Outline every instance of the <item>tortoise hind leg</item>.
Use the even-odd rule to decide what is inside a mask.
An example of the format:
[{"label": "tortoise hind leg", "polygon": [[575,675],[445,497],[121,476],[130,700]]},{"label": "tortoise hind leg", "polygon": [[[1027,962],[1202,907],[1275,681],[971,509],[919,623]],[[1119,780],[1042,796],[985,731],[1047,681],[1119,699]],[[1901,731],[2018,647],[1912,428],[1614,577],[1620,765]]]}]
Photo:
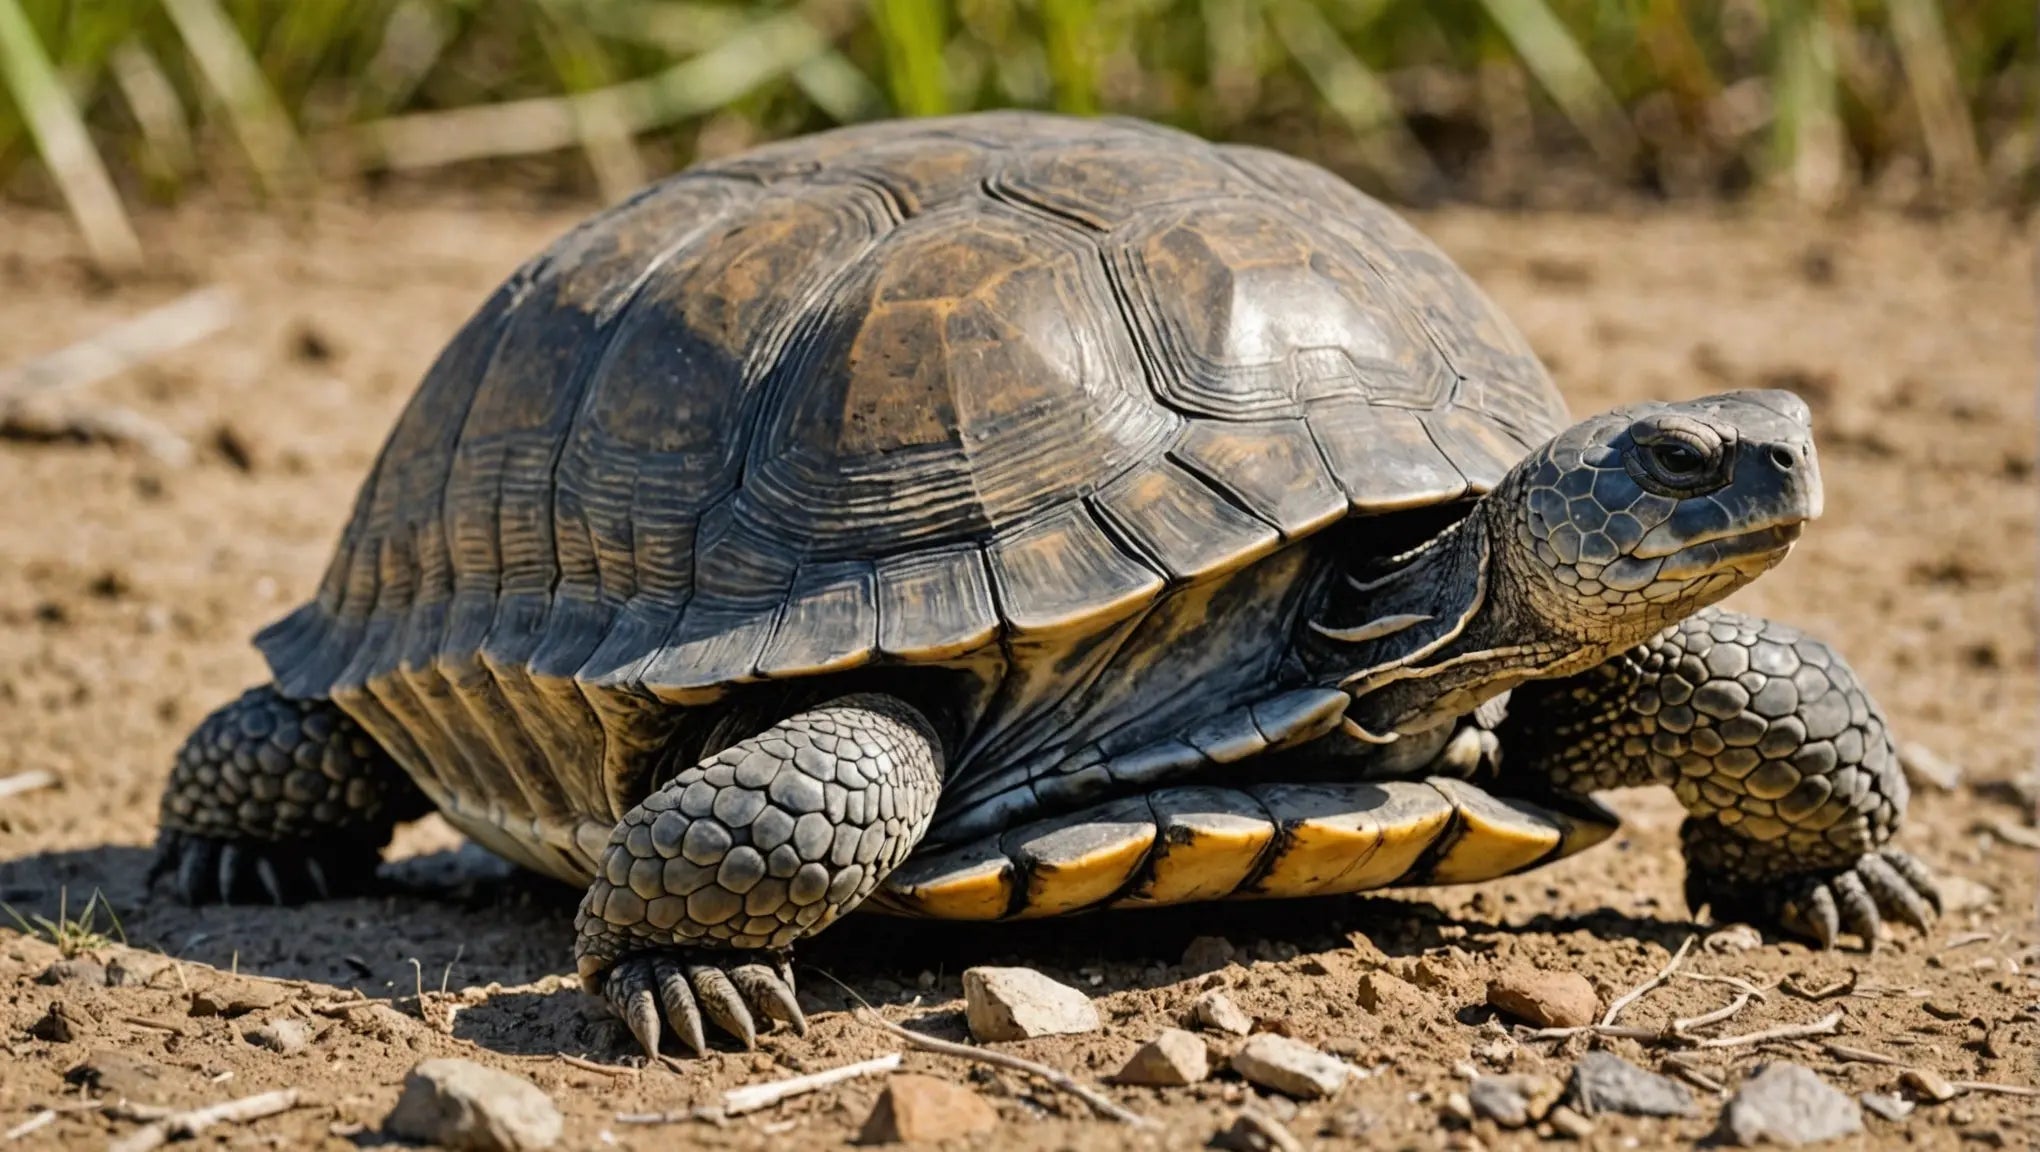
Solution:
[{"label": "tortoise hind leg", "polygon": [[1596,669],[1572,678],[1528,683],[1514,691],[1499,736],[1507,768],[1532,771],[1570,792],[1656,783],[1671,785],[1690,814],[1682,827],[1689,905],[1711,905],[1717,918],[1769,922],[1830,947],[1841,930],[1852,931],[1871,949],[1886,914],[1924,930],[1939,909],[1939,896],[1926,866],[1888,844],[1902,820],[1909,793],[1884,717],[1842,658],[1826,645],[1777,622],[1709,608]]},{"label": "tortoise hind leg", "polygon": [[397,823],[426,814],[431,806],[407,775],[366,732],[329,700],[291,700],[265,684],[211,713],[181,747],[161,801],[157,849],[147,882],[169,875],[176,895],[187,904],[257,902],[288,904],[360,891],[367,886]]},{"label": "tortoise hind leg", "polygon": [[657,1054],[662,1020],[696,1053],[706,1050],[702,1013],[749,1048],[757,1035],[753,1012],[806,1028],[794,995],[786,951],[794,941],[819,931],[866,898],[911,851],[928,825],[940,789],[944,760],[940,742],[920,712],[890,696],[848,696],[792,717],[685,770],[630,811],[613,832],[600,870],[577,913],[576,962],[585,989],[604,997],[651,1056]]}]

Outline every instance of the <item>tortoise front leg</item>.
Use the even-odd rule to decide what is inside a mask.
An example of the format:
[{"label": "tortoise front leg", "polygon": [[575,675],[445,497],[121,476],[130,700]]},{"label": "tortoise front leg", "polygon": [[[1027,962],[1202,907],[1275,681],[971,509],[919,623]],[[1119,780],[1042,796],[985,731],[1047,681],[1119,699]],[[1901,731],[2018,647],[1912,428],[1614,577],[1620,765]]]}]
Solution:
[{"label": "tortoise front leg", "polygon": [[357,724],[329,700],[291,700],[265,684],[209,714],[181,747],[161,801],[157,849],[147,882],[169,875],[178,898],[189,904],[263,901],[286,904],[365,890],[397,823],[429,813],[430,803],[399,765]]},{"label": "tortoise front leg", "polygon": [[866,898],[911,851],[929,824],[941,786],[945,758],[934,730],[917,710],[889,696],[848,696],[791,717],[679,774],[625,815],[577,915],[576,961],[585,988],[604,997],[651,1056],[658,1052],[662,1018],[696,1054],[706,1049],[702,1012],[750,1049],[756,1039],[753,1011],[805,1030],[786,957],[791,943],[819,931]]},{"label": "tortoise front leg", "polygon": [[1709,608],[1635,649],[1577,677],[1526,684],[1514,692],[1500,736],[1505,762],[1574,792],[1657,783],[1672,786],[1690,814],[1681,831],[1688,867],[1686,893],[1693,910],[1710,904],[1717,917],[1771,922],[1830,947],[1844,928],[1874,948],[1883,912],[1925,930],[1940,906],[1930,872],[1911,855],[1886,846],[1902,822],[1909,792],[1884,717],[1845,662],[1828,646],[1777,622]]}]

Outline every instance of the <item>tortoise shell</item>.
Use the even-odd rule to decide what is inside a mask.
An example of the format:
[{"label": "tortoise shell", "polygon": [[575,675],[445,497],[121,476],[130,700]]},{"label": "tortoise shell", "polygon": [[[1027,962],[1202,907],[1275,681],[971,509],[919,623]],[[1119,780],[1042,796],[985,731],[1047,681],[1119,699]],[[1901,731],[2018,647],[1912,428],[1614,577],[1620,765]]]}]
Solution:
[{"label": "tortoise shell", "polygon": [[1320,168],[1267,150],[1215,144],[1141,122],[1001,113],[843,128],[694,167],[591,219],[513,275],[469,320],[426,376],[365,484],[316,598],[257,637],[283,693],[338,701],[398,757],[455,822],[500,852],[563,876],[586,875],[615,819],[645,793],[650,754],[670,735],[669,706],[710,704],[744,683],[818,676],[869,664],[930,665],[985,650],[1066,650],[1187,585],[1209,583],[1350,516],[1421,507],[1477,495],[1568,422],[1563,401],[1520,335],[1443,254],[1386,208]]}]

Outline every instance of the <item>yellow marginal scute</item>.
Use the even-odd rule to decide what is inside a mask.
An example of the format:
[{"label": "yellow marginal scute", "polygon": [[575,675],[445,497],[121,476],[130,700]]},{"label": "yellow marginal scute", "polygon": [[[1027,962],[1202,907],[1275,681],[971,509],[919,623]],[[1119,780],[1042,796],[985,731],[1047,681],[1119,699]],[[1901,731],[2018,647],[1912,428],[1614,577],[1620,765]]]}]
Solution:
[{"label": "yellow marginal scute", "polygon": [[1067,818],[1024,826],[1007,834],[1002,841],[1003,852],[1016,862],[1026,878],[1026,897],[1015,917],[1030,918],[1052,916],[1101,904],[1125,887],[1156,842],[1157,829],[1145,797],[1135,797],[1084,811]]},{"label": "yellow marginal scute", "polygon": [[1450,884],[1487,880],[1515,873],[1550,856],[1564,840],[1564,829],[1553,813],[1527,802],[1500,800],[1464,781],[1434,777],[1426,782],[1450,800],[1459,815],[1460,833],[1452,844],[1434,861],[1425,877],[1411,877],[1415,883]]},{"label": "yellow marginal scute", "polygon": [[975,844],[909,860],[889,876],[876,904],[880,909],[947,920],[983,921],[1001,919],[1012,905],[1018,875],[1013,861],[995,844]]},{"label": "yellow marginal scute", "polygon": [[1158,826],[1158,836],[1147,867],[1148,879],[1113,906],[1118,907],[1151,906],[1213,900],[1230,895],[1247,880],[1277,832],[1259,803],[1243,792],[1213,787],[1183,787],[1159,790],[1147,797]]},{"label": "yellow marginal scute", "polygon": [[1352,893],[1385,887],[1400,879],[1448,825],[1453,809],[1434,791],[1403,781],[1326,785],[1265,785],[1252,790],[1283,830],[1276,855],[1243,895],[1286,897]]}]

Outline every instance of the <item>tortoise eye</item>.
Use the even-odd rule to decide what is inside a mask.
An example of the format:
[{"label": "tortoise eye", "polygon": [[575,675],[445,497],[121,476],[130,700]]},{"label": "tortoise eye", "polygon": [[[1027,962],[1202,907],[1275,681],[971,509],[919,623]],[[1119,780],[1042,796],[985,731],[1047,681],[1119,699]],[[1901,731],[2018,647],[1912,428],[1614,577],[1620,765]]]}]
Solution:
[{"label": "tortoise eye", "polygon": [[1652,456],[1655,464],[1669,477],[1686,478],[1698,473],[1707,463],[1701,454],[1685,444],[1674,442],[1649,445],[1647,449]]}]

